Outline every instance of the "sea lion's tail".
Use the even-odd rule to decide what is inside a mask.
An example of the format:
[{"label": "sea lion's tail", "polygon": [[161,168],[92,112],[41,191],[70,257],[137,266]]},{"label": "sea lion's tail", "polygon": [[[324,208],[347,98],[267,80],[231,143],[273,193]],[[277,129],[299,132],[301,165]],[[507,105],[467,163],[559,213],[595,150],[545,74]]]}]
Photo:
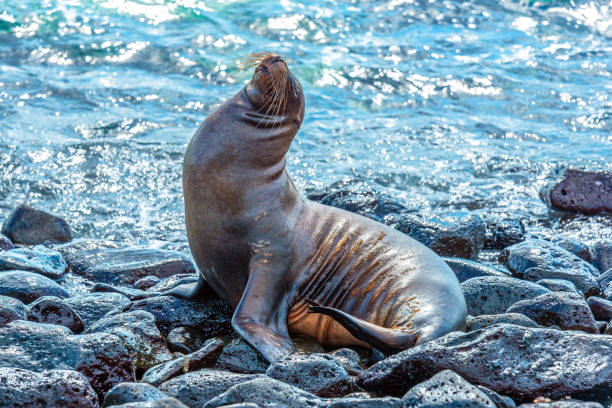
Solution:
[{"label": "sea lion's tail", "polygon": [[385,353],[392,354],[411,347],[415,344],[421,331],[405,329],[390,329],[379,326],[350,315],[338,309],[331,307],[323,306],[309,299],[305,299],[310,305],[307,313],[320,313],[330,317],[340,324],[356,338]]}]

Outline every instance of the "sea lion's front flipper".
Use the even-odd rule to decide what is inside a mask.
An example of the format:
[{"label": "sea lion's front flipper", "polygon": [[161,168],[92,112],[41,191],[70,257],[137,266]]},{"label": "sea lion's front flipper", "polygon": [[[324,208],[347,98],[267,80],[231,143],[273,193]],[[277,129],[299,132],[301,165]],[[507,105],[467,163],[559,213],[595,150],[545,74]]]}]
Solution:
[{"label": "sea lion's front flipper", "polygon": [[350,315],[338,309],[330,307],[322,306],[313,301],[306,299],[310,306],[308,310],[309,313],[320,313],[331,317],[340,324],[356,338],[369,344],[375,348],[387,353],[396,353],[414,345],[419,336],[420,332],[415,330],[401,329],[389,329],[368,322]]},{"label": "sea lion's front flipper", "polygon": [[240,335],[254,347],[270,362],[274,361],[285,355],[290,354],[293,350],[292,342],[288,334],[287,317],[289,308],[286,299],[282,276],[279,276],[278,265],[272,262],[262,264],[253,259],[251,262],[249,278],[241,299],[232,318],[232,326]]}]

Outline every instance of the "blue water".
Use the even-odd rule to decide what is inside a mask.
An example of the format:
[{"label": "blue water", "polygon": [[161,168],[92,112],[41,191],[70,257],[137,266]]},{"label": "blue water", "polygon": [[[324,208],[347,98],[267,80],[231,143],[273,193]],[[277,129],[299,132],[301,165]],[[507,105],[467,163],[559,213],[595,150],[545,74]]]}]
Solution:
[{"label": "blue water", "polygon": [[612,1],[564,1],[524,2],[508,0],[279,1],[3,0],[0,7],[0,219],[21,201],[33,202],[65,216],[80,237],[100,237],[186,250],[181,184],[182,153],[195,130],[209,112],[240,89],[252,73],[236,69],[236,64],[253,52],[270,51],[282,54],[303,84],[307,103],[305,122],[290,151],[287,166],[298,187],[306,193],[350,176],[402,198],[411,209],[428,212],[462,209],[506,212],[525,218],[531,234],[563,234],[587,241],[612,236],[610,217],[551,218],[537,194],[553,170],[563,166],[612,170]]}]

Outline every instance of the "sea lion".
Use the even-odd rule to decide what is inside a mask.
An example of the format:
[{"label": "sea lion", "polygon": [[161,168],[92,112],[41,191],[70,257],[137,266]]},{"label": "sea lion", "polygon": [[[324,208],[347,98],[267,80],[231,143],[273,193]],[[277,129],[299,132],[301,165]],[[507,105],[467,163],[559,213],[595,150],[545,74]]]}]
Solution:
[{"label": "sea lion", "polygon": [[285,156],[303,121],[305,104],[301,85],[280,56],[266,53],[256,56],[252,64],[256,67],[252,80],[233,97],[209,115],[191,140],[184,158],[183,174],[186,226],[190,249],[200,272],[200,284],[188,290],[182,288],[169,292],[177,296],[197,298],[206,284],[234,307],[232,327],[268,360],[273,361],[292,351],[291,333],[307,335],[328,346],[370,346],[386,351],[397,351],[438,337],[454,330],[465,330],[466,304],[455,275],[442,259],[425,246],[392,228],[356,214],[310,201],[303,197],[294,185],[285,168]]}]

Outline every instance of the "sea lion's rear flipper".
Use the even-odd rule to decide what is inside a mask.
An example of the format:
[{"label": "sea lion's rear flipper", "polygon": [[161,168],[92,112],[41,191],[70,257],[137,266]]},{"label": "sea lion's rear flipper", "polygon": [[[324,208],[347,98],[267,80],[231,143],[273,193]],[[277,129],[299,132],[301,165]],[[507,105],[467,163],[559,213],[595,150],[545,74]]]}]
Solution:
[{"label": "sea lion's rear flipper", "polygon": [[419,337],[420,331],[405,329],[390,329],[379,326],[355,317],[335,308],[320,305],[310,300],[306,299],[310,306],[308,310],[309,313],[320,313],[329,316],[340,324],[356,338],[386,353],[396,353],[414,345]]}]

